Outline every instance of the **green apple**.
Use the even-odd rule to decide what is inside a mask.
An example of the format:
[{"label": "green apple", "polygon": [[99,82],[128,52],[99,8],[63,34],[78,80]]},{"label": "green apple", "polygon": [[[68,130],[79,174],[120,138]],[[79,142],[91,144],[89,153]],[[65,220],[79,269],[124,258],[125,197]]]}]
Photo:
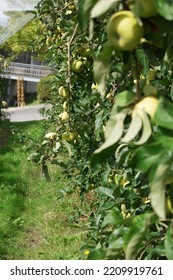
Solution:
[{"label": "green apple", "polygon": [[132,12],[139,17],[146,18],[152,17],[157,15],[157,11],[154,4],[154,0],[134,0],[132,4],[129,4],[129,7]]},{"label": "green apple", "polygon": [[143,110],[152,118],[153,118],[155,114],[158,107],[159,102],[157,98],[152,96],[147,96],[137,103],[134,109],[135,112],[135,109]]},{"label": "green apple", "polygon": [[90,46],[83,45],[85,46],[79,46],[75,51],[76,54],[81,56],[84,57],[90,57],[91,55],[92,50]]},{"label": "green apple", "polygon": [[149,70],[146,76],[147,81],[149,82],[153,80],[155,80],[156,76],[156,71],[153,69],[149,69]]},{"label": "green apple", "polygon": [[141,21],[140,23],[138,19],[131,11],[127,11],[123,10],[116,13],[109,19],[107,27],[108,40],[115,49],[117,49],[125,51],[129,51],[135,49],[140,43],[141,39],[143,35],[143,26]]},{"label": "green apple", "polygon": [[82,46],[78,46],[75,50],[75,54],[79,55],[83,55],[82,54],[84,50],[84,47]]},{"label": "green apple", "polygon": [[83,57],[90,57],[91,56],[91,52],[92,52],[90,47],[83,47],[83,50],[81,54]]},{"label": "green apple", "polygon": [[83,63],[81,60],[74,60],[72,64],[72,70],[77,73],[80,73],[83,69],[84,64]]},{"label": "green apple", "polygon": [[63,122],[67,121],[69,117],[69,116],[68,112],[65,111],[61,113],[60,112],[59,116]]},{"label": "green apple", "polygon": [[172,205],[170,197],[167,197],[165,200],[165,208],[166,214],[173,214],[173,205]]},{"label": "green apple", "polygon": [[73,141],[77,139],[78,135],[77,131],[73,130],[75,131],[71,131],[69,132],[69,136],[71,140],[72,141]]},{"label": "green apple", "polygon": [[157,88],[154,86],[150,84],[146,84],[143,89],[143,93],[147,95],[152,95],[156,96],[157,94]]},{"label": "green apple", "polygon": [[70,138],[68,133],[66,132],[62,134],[62,140],[64,140],[68,142],[70,142]]},{"label": "green apple", "polygon": [[63,133],[62,138],[62,140],[64,140],[68,142],[72,142],[77,139],[78,135],[79,134],[75,131],[71,131]]},{"label": "green apple", "polygon": [[59,90],[59,95],[65,98],[68,98],[69,94],[69,93],[68,89],[63,86],[60,86],[58,92]]}]

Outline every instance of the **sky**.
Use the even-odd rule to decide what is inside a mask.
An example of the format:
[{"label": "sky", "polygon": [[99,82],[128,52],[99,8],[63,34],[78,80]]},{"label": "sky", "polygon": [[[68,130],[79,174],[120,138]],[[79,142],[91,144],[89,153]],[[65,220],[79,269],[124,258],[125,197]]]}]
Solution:
[{"label": "sky", "polygon": [[35,5],[40,1],[38,0],[0,0],[0,25],[3,26],[7,26],[8,24],[8,17],[2,12],[6,11],[23,10],[29,10],[33,9]]}]

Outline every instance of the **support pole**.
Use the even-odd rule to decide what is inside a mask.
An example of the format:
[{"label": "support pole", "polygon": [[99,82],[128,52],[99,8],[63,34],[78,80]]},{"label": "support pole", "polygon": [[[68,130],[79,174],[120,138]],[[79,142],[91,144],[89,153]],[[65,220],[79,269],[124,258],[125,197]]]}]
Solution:
[{"label": "support pole", "polygon": [[21,86],[20,79],[18,76],[17,85],[17,102],[19,108],[21,105]]},{"label": "support pole", "polygon": [[21,106],[25,106],[25,100],[24,87],[24,80],[22,77],[21,84]]}]

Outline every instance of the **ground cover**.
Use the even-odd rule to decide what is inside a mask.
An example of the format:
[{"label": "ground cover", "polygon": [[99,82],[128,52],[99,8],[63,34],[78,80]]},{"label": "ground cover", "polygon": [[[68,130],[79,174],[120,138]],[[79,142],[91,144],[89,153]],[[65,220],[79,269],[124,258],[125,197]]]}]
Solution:
[{"label": "ground cover", "polygon": [[77,192],[70,195],[61,195],[60,189],[62,189],[66,186],[67,182],[60,168],[51,167],[50,171],[52,178],[52,182],[47,182],[41,173],[40,166],[35,166],[26,160],[27,156],[26,148],[28,139],[31,137],[37,142],[44,133],[43,122],[13,123],[13,125],[7,122],[0,124],[0,259],[76,259],[81,257],[80,248],[83,243],[85,229],[82,222],[78,222],[75,226],[70,225],[79,208],[79,200]]}]

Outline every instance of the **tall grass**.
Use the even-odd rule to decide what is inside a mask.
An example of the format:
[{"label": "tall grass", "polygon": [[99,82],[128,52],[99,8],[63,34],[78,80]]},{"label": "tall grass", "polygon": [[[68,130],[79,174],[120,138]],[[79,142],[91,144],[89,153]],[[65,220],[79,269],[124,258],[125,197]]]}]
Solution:
[{"label": "tall grass", "polygon": [[[52,182],[46,182],[41,173],[41,168],[27,161],[27,151],[26,153],[27,138],[32,137],[35,141],[39,141],[40,137],[44,134],[44,128],[42,120],[41,122],[13,123],[12,128],[10,123],[6,122],[1,123],[0,130],[0,259],[76,259],[81,257],[80,252],[80,246],[82,245],[84,237],[82,226],[79,223],[79,228],[71,227],[69,223],[69,218],[77,213],[80,205],[77,192],[72,195],[60,196],[60,189],[66,186],[67,182],[60,167],[51,167]],[[23,133],[18,133],[20,131]]]}]

